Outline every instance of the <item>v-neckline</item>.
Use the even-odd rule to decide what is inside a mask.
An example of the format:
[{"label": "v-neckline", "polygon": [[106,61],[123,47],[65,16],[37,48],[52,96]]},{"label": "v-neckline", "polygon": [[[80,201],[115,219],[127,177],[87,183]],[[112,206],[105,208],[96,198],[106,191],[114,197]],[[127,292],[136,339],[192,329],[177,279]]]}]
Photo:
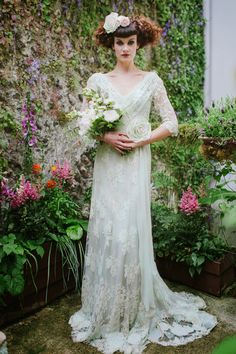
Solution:
[{"label": "v-neckline", "polygon": [[133,88],[128,94],[124,95],[119,92],[108,77],[107,76],[105,73],[101,73],[103,77],[105,77],[107,82],[108,82],[110,86],[113,90],[115,92],[120,96],[124,98],[128,97],[136,91],[136,90],[145,80],[152,72],[152,71],[148,72]]}]

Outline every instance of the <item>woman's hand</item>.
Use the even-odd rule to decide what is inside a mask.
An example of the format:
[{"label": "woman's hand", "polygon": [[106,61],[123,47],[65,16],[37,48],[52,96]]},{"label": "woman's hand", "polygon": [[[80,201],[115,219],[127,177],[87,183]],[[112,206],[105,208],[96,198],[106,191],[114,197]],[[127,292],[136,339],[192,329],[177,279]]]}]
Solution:
[{"label": "woman's hand", "polygon": [[143,141],[135,142],[131,143],[130,146],[131,150],[134,150],[136,148],[141,147],[147,144],[145,140],[141,140]]},{"label": "woman's hand", "polygon": [[98,140],[100,140],[110,145],[116,150],[120,153],[123,154],[127,151],[132,150],[132,146],[130,145],[134,144],[134,141],[130,140],[127,134],[115,132],[107,132]]}]

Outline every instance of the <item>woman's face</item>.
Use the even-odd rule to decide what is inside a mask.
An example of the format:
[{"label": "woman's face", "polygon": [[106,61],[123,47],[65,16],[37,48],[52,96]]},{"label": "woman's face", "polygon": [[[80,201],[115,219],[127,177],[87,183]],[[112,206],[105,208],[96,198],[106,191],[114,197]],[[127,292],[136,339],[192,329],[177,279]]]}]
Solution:
[{"label": "woman's face", "polygon": [[136,52],[138,48],[137,39],[137,35],[131,35],[131,36],[123,38],[121,37],[114,37],[114,44],[113,48],[115,52],[116,57],[118,61],[123,61],[121,62],[129,61],[133,60],[136,54]]}]

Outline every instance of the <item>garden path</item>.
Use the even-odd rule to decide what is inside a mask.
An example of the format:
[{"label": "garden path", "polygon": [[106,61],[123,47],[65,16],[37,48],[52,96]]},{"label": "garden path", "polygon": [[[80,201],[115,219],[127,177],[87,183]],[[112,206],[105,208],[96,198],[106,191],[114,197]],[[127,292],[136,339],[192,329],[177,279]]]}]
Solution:
[{"label": "garden path", "polygon": [[[100,354],[97,350],[88,345],[81,343],[73,343],[70,337],[70,327],[68,324],[68,318],[74,311],[80,307],[77,295],[70,293],[58,299],[38,312],[22,320],[15,324],[9,326],[3,330],[7,337],[9,354]],[[147,354],[204,354],[211,354],[213,349],[224,337],[232,335],[236,333],[236,298],[228,295],[219,298],[201,293],[183,286],[173,284],[168,282],[168,285],[175,290],[183,290],[190,291],[203,297],[208,306],[208,311],[217,316],[219,323],[215,329],[207,336],[181,347],[163,347],[156,344],[149,344],[144,353]],[[236,283],[234,288],[236,293]]]}]

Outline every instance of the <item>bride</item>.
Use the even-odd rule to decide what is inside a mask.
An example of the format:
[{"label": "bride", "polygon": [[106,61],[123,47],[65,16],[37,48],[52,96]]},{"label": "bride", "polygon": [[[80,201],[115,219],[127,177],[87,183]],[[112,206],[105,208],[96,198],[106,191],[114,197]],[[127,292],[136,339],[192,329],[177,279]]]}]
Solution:
[{"label": "bride", "polygon": [[[113,70],[107,73],[95,73],[88,79],[87,86],[95,90],[103,97],[109,97],[124,113],[122,117],[122,126],[119,131],[107,133],[100,137],[101,142],[97,150],[94,168],[93,185],[82,289],[82,308],[70,316],[69,323],[72,328],[72,338],[75,343],[84,341],[97,348],[103,353],[109,354],[119,351],[127,354],[142,353],[149,342],[155,342],[165,346],[169,345],[174,346],[182,345],[208,334],[217,323],[216,318],[201,309],[206,305],[201,298],[185,292],[172,292],[159,275],[154,260],[151,227],[150,204],[150,175],[151,161],[150,144],[172,135],[178,135],[178,125],[174,110],[170,103],[162,80],[155,71],[148,72],[142,71],[133,63],[137,50],[149,44],[154,45],[158,42],[161,31],[152,21],[144,17],[127,18],[112,12],[98,28],[95,33],[97,44],[113,49],[116,57],[116,64]],[[148,122],[152,101],[163,122],[151,132]]]}]

